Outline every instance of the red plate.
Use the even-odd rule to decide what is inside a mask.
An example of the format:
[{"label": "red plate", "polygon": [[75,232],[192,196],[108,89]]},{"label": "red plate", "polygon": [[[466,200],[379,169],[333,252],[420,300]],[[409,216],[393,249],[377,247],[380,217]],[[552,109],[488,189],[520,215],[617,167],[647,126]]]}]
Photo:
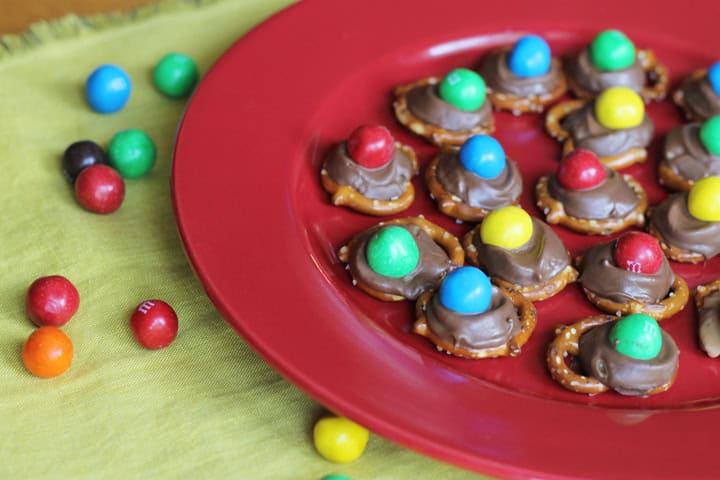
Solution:
[{"label": "red plate", "polygon": [[[706,66],[720,56],[716,39],[720,4],[707,0],[684,11],[620,0],[593,3],[512,1],[486,3],[471,0],[434,2],[367,0],[350,2],[306,1],[277,15],[240,40],[211,70],[190,102],[177,139],[173,176],[174,200],[180,232],[191,261],[205,289],[224,317],[269,363],[323,404],[410,448],[477,471],[505,477],[580,478],[717,478],[716,449],[706,429],[720,423],[720,367],[697,348],[694,307],[662,323],[682,349],[678,382],[668,392],[646,399],[626,398],[611,392],[591,397],[564,390],[549,378],[543,356],[556,324],[569,323],[594,312],[575,284],[553,299],[538,304],[538,328],[518,358],[475,361],[461,360],[438,353],[427,341],[410,333],[413,306],[407,302],[386,305],[356,290],[333,252],[355,233],[375,223],[377,219],[332,206],[319,183],[319,166],[326,151],[362,122],[387,124],[399,140],[415,146],[423,166],[437,150],[405,131],[392,119],[392,87],[430,74],[441,75],[454,66],[472,67],[489,47],[508,43],[525,31],[544,35],[556,53],[568,53],[587,43],[598,30],[612,26],[625,30],[640,48],[650,47],[671,70],[673,83],[696,68]],[[542,117],[497,114],[497,137],[521,167],[526,187],[522,205],[538,216],[530,194],[536,178],[555,167],[561,147],[542,130]],[[417,179],[418,197],[407,215],[423,214],[458,235],[470,228],[440,215]],[[653,204],[665,196],[654,173],[660,140],[654,141],[649,163],[627,169],[643,181]],[[672,265],[692,287],[720,276],[718,259],[701,266]],[[683,120],[674,105],[665,102],[648,107],[660,137]],[[574,254],[599,240],[556,229]]]}]

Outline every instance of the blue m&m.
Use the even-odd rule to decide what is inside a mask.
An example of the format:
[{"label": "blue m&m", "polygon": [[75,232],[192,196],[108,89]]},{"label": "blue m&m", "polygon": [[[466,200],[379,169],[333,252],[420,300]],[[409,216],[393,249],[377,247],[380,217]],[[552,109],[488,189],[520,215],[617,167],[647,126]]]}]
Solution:
[{"label": "blue m&m", "polygon": [[519,77],[533,77],[546,74],[550,70],[551,62],[551,54],[550,47],[544,39],[536,35],[527,35],[520,38],[514,45],[509,55],[508,62],[510,68],[513,74]]},{"label": "blue m&m", "polygon": [[102,65],[92,72],[86,80],[85,89],[86,98],[92,109],[99,113],[114,113],[122,109],[129,99],[131,92],[131,80],[127,73],[119,67],[114,65]]},{"label": "blue m&m", "polygon": [[447,274],[442,283],[439,290],[439,298],[441,305],[453,311],[463,314],[478,314],[487,311],[491,305],[492,293],[492,285],[486,274],[476,267],[466,266],[454,270]]},{"label": "blue m&m", "polygon": [[506,156],[503,148],[495,138],[487,135],[473,135],[461,147],[459,154],[459,160],[461,164],[465,169],[482,178],[487,179],[497,178],[504,170],[506,165]]},{"label": "blue m&m", "polygon": [[720,60],[709,67],[707,74],[707,77],[712,89],[716,95],[720,96]]}]

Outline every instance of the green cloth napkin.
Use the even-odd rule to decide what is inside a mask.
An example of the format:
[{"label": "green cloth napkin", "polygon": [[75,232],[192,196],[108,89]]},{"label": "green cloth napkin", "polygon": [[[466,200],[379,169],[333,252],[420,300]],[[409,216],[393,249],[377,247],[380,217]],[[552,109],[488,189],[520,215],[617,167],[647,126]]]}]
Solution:
[{"label": "green cloth napkin", "polygon": [[[324,409],[266,365],[221,318],[203,292],[186,259],[175,227],[170,194],[171,152],[175,130],[186,102],[165,98],[151,84],[151,68],[165,54],[176,50],[195,58],[203,74],[226,49],[254,25],[291,2],[287,0],[193,1],[167,1],[128,13],[82,18],[71,16],[34,26],[23,35],[0,37],[0,240],[2,334],[0,338],[0,473],[2,479],[48,478],[97,479],[225,478],[240,479],[317,479],[336,471],[354,479],[458,479],[478,477],[372,436],[365,454],[352,464],[334,465],[315,453],[311,435],[313,425]],[[105,147],[114,133],[129,128],[143,128],[157,143],[158,161],[148,177],[126,180],[126,198],[120,210],[109,216],[90,214],[78,206],[59,166],[63,150],[75,140],[92,139]],[[34,327],[24,311],[25,291],[36,277],[61,273],[75,283],[82,297],[79,311],[63,329],[75,343],[74,364],[64,375],[51,379],[35,378],[24,369],[19,352]],[[149,351],[139,347],[128,327],[129,316],[141,301],[152,298],[164,299],[175,308],[181,321],[177,340],[165,350]],[[103,62],[123,66],[134,81],[130,103],[118,114],[102,115],[92,112],[84,100],[83,87],[87,75]]]}]

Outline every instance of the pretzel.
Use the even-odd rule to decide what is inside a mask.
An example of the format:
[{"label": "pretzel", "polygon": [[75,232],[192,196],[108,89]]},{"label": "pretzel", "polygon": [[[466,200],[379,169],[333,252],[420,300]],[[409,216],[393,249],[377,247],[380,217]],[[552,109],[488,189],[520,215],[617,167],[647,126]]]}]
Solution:
[{"label": "pretzel", "polygon": [[[547,364],[552,378],[568,390],[593,395],[607,391],[609,387],[595,378],[579,374],[572,370],[566,362],[566,358],[578,355],[580,337],[593,328],[617,320],[617,317],[606,315],[598,315],[585,318],[571,325],[560,325],[555,330],[555,337],[549,345],[547,353]],[[677,369],[670,381],[647,392],[646,395],[652,395],[666,391],[673,384],[677,373]]]},{"label": "pretzel", "polygon": [[456,131],[446,129],[442,127],[428,123],[415,116],[409,108],[407,100],[407,93],[415,88],[428,85],[434,85],[438,83],[439,79],[435,77],[429,77],[409,84],[396,87],[394,92],[395,98],[393,105],[396,117],[399,122],[415,133],[425,138],[433,144],[440,147],[444,146],[459,147],[471,136],[479,134],[492,134],[495,130],[494,118],[491,116],[487,125],[480,125],[468,130]]},{"label": "pretzel", "polygon": [[669,166],[666,159],[662,159],[659,163],[658,168],[658,176],[659,183],[671,190],[680,191],[689,191],[696,181],[688,179],[679,174]]},{"label": "pretzel", "polygon": [[[652,223],[651,221],[648,225],[648,232],[657,239],[663,251],[668,259],[682,263],[689,263],[694,264],[704,262],[706,259],[701,253],[689,251],[678,247],[668,245],[662,235]],[[648,211],[648,216],[650,216],[651,211]]]},{"label": "pretzel", "polygon": [[[378,223],[379,226],[390,225],[403,225],[414,224],[420,227],[432,240],[446,251],[452,264],[456,266],[464,265],[465,255],[458,239],[447,231],[435,224],[428,221],[421,217],[408,217]],[[378,299],[385,301],[401,301],[406,299],[405,297],[378,291],[360,279],[353,276],[353,283],[370,295]],[[362,234],[358,234],[351,239],[348,243],[340,248],[337,253],[338,259],[342,262],[348,264],[351,255],[354,255],[358,248],[363,248],[359,239]]]},{"label": "pretzel", "polygon": [[[645,303],[632,300],[621,303],[612,300],[597,294],[584,286],[581,287],[589,301],[599,309],[607,313],[618,316],[638,313],[642,313],[652,317],[659,321],[672,316],[681,311],[687,303],[689,298],[689,291],[686,281],[680,276],[675,274],[674,279],[669,292],[664,299],[657,303]],[[576,264],[579,268],[583,258],[581,255],[576,258]]]},{"label": "pretzel", "polygon": [[412,330],[417,334],[425,337],[433,343],[438,350],[460,357],[475,359],[508,356],[516,356],[521,352],[521,348],[529,339],[536,325],[536,311],[534,305],[520,293],[500,288],[503,294],[510,298],[519,316],[521,327],[520,331],[505,344],[499,346],[480,349],[473,349],[460,346],[437,336],[428,326],[426,312],[435,292],[429,291],[422,294],[416,304],[416,320]]},{"label": "pretzel", "polygon": [[[720,353],[720,349],[715,345],[718,334],[718,325],[715,320],[706,318],[703,322],[702,318],[698,325],[698,330],[699,342],[701,347],[709,357],[716,358]],[[700,285],[696,288],[695,295],[695,305],[699,313],[705,306],[705,298],[711,294],[720,291],[720,279],[705,285]]]},{"label": "pretzel", "polygon": [[[436,202],[440,211],[449,216],[464,221],[479,222],[491,211],[481,207],[476,207],[466,204],[457,196],[448,192],[437,178],[437,168],[440,160],[440,156],[436,156],[431,162],[425,170],[425,180],[431,196]],[[511,205],[519,205],[519,198],[514,200]]]},{"label": "pretzel", "polygon": [[[365,196],[349,185],[339,185],[329,176],[325,162],[321,170],[321,182],[326,191],[331,194],[331,202],[336,206],[345,206],[362,213],[378,216],[382,216],[391,215],[406,210],[412,203],[414,199],[414,186],[408,181],[406,188],[402,195],[394,199],[387,200],[371,199]],[[418,174],[418,166],[415,151],[410,147],[395,141],[395,147],[401,151],[411,160],[413,167],[413,175]]]},{"label": "pretzel", "polygon": [[[558,84],[549,92],[538,95],[520,96],[504,92],[496,92],[490,87],[486,87],[487,96],[495,108],[499,110],[511,111],[515,115],[522,113],[539,113],[543,111],[548,104],[552,103],[564,95],[567,90],[567,83],[564,74],[560,73]],[[552,58],[552,67],[562,72],[561,61],[556,58]],[[507,50],[511,50],[509,46]]]},{"label": "pretzel", "polygon": [[[649,83],[638,92],[646,103],[655,100],[659,101],[663,99],[667,92],[669,81],[668,69],[662,64],[658,62],[652,50],[645,50],[639,50],[637,55],[639,63],[645,72],[648,79]],[[567,81],[570,89],[578,98],[592,98],[600,92],[591,92],[586,90],[577,84],[569,74]]]},{"label": "pretzel", "polygon": [[690,83],[701,79],[707,75],[707,69],[700,69],[693,72],[683,80],[680,86],[673,92],[672,97],[673,102],[683,111],[688,120],[702,122],[706,120],[706,117],[700,115],[689,107],[685,102],[684,87]]},{"label": "pretzel", "polygon": [[[584,106],[591,99],[580,99],[578,100],[570,100],[557,104],[548,111],[545,122],[545,128],[549,134],[560,141],[564,141],[562,155],[566,155],[575,149],[574,143],[568,131],[561,126],[561,121],[568,115]],[[609,167],[617,170],[625,168],[633,164],[644,161],[647,157],[647,153],[646,148],[634,147],[624,152],[616,155],[604,156],[598,156],[601,162]]]},{"label": "pretzel", "polygon": [[720,278],[708,284],[702,285],[698,285],[696,288],[694,300],[695,300],[695,304],[698,310],[703,308],[704,302],[705,297],[710,294],[715,292],[720,291]]},{"label": "pretzel", "polygon": [[623,179],[633,190],[640,200],[634,209],[622,218],[594,219],[584,219],[566,214],[562,203],[551,196],[548,189],[550,177],[545,175],[539,179],[535,189],[537,205],[544,213],[547,223],[552,224],[560,224],[576,232],[593,235],[608,235],[635,226],[639,227],[645,225],[645,211],[647,207],[647,196],[642,186],[629,175],[623,175]]},{"label": "pretzel", "polygon": [[[547,282],[539,285],[524,286],[515,284],[493,276],[490,277],[492,282],[502,288],[519,292],[526,298],[532,302],[544,300],[551,297],[564,289],[566,285],[575,281],[578,277],[578,273],[572,265],[569,265],[561,271]],[[463,247],[465,250],[467,261],[471,264],[480,268],[483,268],[477,249],[473,243],[473,238],[475,234],[475,228],[466,234],[462,239]]]}]

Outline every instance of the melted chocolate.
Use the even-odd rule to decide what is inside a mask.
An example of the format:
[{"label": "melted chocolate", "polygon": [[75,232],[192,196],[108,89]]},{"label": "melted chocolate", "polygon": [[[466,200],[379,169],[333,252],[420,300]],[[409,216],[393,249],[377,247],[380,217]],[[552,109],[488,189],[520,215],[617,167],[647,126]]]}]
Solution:
[{"label": "melted chocolate", "polygon": [[518,313],[511,300],[498,288],[493,285],[492,290],[491,305],[488,311],[478,314],[463,314],[450,310],[442,305],[439,300],[439,295],[434,295],[427,309],[427,320],[428,326],[433,333],[444,340],[452,342],[455,347],[476,350],[499,347],[508,343],[521,329]]},{"label": "melted chocolate", "polygon": [[372,169],[366,168],[353,161],[347,153],[346,142],[342,142],[332,149],[325,163],[325,167],[331,179],[339,185],[347,185],[352,187],[361,194],[368,198],[378,200],[389,200],[394,199],[402,195],[406,189],[407,185],[414,173],[413,162],[399,149],[395,148],[395,153],[391,161],[380,167]]},{"label": "melted chocolate", "polygon": [[594,245],[584,253],[580,268],[581,273],[578,280],[584,287],[600,296],[618,303],[622,303],[632,300],[648,304],[657,303],[667,297],[674,280],[674,275],[667,260],[663,255],[663,260],[659,271],[654,274],[646,274],[631,272],[616,265],[613,254],[616,241]]},{"label": "melted chocolate", "polygon": [[642,360],[631,358],[616,351],[609,339],[609,333],[615,322],[609,322],[592,329],[581,336],[579,344],[579,356],[582,367],[586,374],[596,379],[621,394],[636,396],[643,396],[656,389],[670,382],[675,376],[678,366],[679,351],[673,339],[666,332],[662,331],[662,346],[660,352],[655,358],[648,360]]},{"label": "melted chocolate", "polygon": [[622,174],[606,167],[606,178],[600,185],[584,190],[569,190],[561,186],[556,175],[552,175],[548,183],[548,191],[551,197],[563,204],[564,211],[568,215],[576,218],[601,220],[622,218],[629,214],[638,204],[640,199],[632,188],[624,180]]},{"label": "melted chocolate", "polygon": [[533,233],[526,245],[510,250],[495,246],[482,243],[480,236],[480,228],[476,227],[473,232],[472,243],[477,248],[480,267],[490,276],[521,286],[533,286],[547,283],[569,265],[569,255],[563,243],[548,225],[533,217]]},{"label": "melted chocolate", "polygon": [[720,97],[713,90],[706,75],[702,77],[694,79],[691,78],[686,80],[681,84],[680,88],[683,98],[683,102],[688,110],[700,119],[705,120],[715,115],[720,115]]},{"label": "melted chocolate", "polygon": [[547,94],[556,89],[561,80],[562,71],[558,62],[552,62],[550,70],[545,74],[532,77],[518,77],[511,70],[508,64],[510,49],[502,49],[489,52],[484,58],[478,71],[490,89],[496,93],[505,93],[520,97],[539,96]]},{"label": "melted chocolate", "polygon": [[701,348],[712,358],[720,357],[720,291],[714,291],[703,298],[702,306],[698,309],[699,327],[698,331],[700,344]]},{"label": "melted chocolate", "polygon": [[661,235],[667,245],[676,247],[687,251],[701,253],[707,260],[720,253],[720,222],[709,222],[697,219],[690,214],[687,207],[688,193],[681,193],[670,196],[652,210],[651,223]]},{"label": "melted chocolate", "polygon": [[470,130],[476,127],[489,124],[492,115],[492,109],[490,103],[487,99],[479,109],[471,111],[460,110],[444,100],[439,95],[437,85],[421,85],[407,92],[407,104],[410,111],[418,118],[433,125],[452,131],[461,131]]},{"label": "melted chocolate", "polygon": [[355,243],[356,247],[350,254],[349,261],[349,268],[354,278],[362,281],[372,289],[389,294],[402,296],[408,299],[414,300],[427,290],[437,287],[448,271],[455,267],[444,250],[432,240],[422,228],[413,224],[401,224],[400,226],[409,231],[417,243],[420,255],[416,268],[408,274],[402,277],[390,277],[381,275],[373,271],[368,263],[365,251],[368,242],[375,233],[386,226],[378,225],[363,232]]},{"label": "melted chocolate", "polygon": [[708,176],[715,176],[720,175],[720,156],[713,155],[703,145],[699,136],[701,124],[690,124],[674,127],[667,135],[665,139],[663,155],[667,165],[674,171],[685,179],[695,181]]},{"label": "melted chocolate", "polygon": [[437,178],[440,183],[447,192],[460,198],[461,202],[470,206],[489,210],[493,210],[513,203],[519,198],[522,192],[522,178],[516,164],[511,159],[507,159],[506,167],[500,175],[493,179],[485,179],[465,169],[460,162],[457,152],[447,151],[441,153],[436,172]]},{"label": "melted chocolate", "polygon": [[607,88],[617,86],[621,86],[630,88],[638,93],[646,86],[646,74],[636,57],[635,62],[629,67],[625,69],[614,71],[603,71],[599,69],[592,63],[589,48],[585,48],[573,61],[569,62],[567,69],[569,77],[582,89],[593,94],[597,94]]},{"label": "melted chocolate", "polygon": [[561,125],[568,133],[574,144],[574,148],[584,148],[592,151],[601,157],[617,155],[626,152],[632,148],[645,148],[652,139],[654,131],[654,124],[646,113],[641,124],[633,128],[617,129],[609,129],[600,124],[594,113],[594,102],[589,102],[582,107],[570,113],[561,121]]}]

